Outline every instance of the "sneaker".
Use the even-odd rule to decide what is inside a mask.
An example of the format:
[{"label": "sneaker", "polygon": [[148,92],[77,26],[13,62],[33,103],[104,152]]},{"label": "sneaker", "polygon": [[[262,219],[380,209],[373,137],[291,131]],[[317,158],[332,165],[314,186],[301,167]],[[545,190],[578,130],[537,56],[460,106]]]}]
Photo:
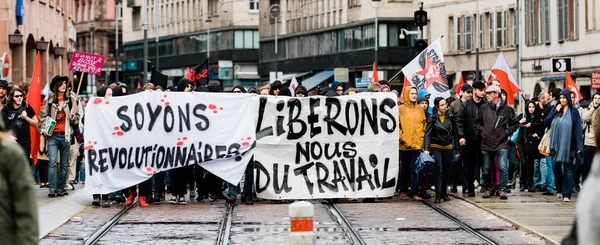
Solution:
[{"label": "sneaker", "polygon": [[510,189],[506,189],[506,193],[511,193],[511,189],[509,188]]},{"label": "sneaker", "polygon": [[400,194],[401,193],[397,190],[396,190],[393,195],[394,196],[399,196]]},{"label": "sneaker", "polygon": [[473,183],[475,188],[477,188],[479,186],[479,182],[476,180],[475,179],[474,183]]},{"label": "sneaker", "polygon": [[122,194],[121,194],[114,196],[114,198],[115,202],[120,203],[126,202],[126,200]]},{"label": "sneaker", "polygon": [[190,189],[190,200],[197,198],[196,197],[195,191],[192,189]]},{"label": "sneaker", "polygon": [[177,204],[186,205],[187,203],[185,196],[180,196],[177,200]]},{"label": "sneaker", "polygon": [[484,193],[482,197],[483,198],[489,198],[491,193],[490,194],[490,190],[489,189],[485,189]]},{"label": "sneaker", "polygon": [[570,202],[570,199],[566,197],[564,199],[563,197],[563,202]]},{"label": "sneaker", "polygon": [[177,204],[177,198],[178,197],[174,196],[170,198],[169,203],[172,204]]},{"label": "sneaker", "polygon": [[506,200],[507,198],[507,194],[506,189],[505,191],[504,189],[500,191],[500,199],[502,200]]},{"label": "sneaker", "polygon": [[141,208],[148,207],[149,205],[146,201],[146,197],[142,196],[140,196],[139,199],[139,205]]},{"label": "sneaker", "polygon": [[525,192],[526,189],[523,185],[522,188],[521,186],[519,191],[521,192]]},{"label": "sneaker", "polygon": [[530,188],[529,187],[528,192],[533,193],[537,192],[536,191],[536,189],[534,188]]},{"label": "sneaker", "polygon": [[557,194],[557,199],[563,199],[563,195],[560,193]]},{"label": "sneaker", "polygon": [[400,199],[403,200],[408,200],[408,196],[407,193],[403,192],[400,194]]},{"label": "sneaker", "polygon": [[55,192],[56,196],[60,197],[64,196],[63,192]]},{"label": "sneaker", "polygon": [[129,192],[129,195],[127,199],[126,204],[128,206],[132,205],[135,200],[135,199],[137,196],[137,192],[133,191]]},{"label": "sneaker", "polygon": [[61,191],[62,196],[68,196],[69,195],[67,191],[63,191],[62,193]]},{"label": "sneaker", "polygon": [[413,195],[412,197],[413,201],[422,201],[423,199],[417,195]]}]

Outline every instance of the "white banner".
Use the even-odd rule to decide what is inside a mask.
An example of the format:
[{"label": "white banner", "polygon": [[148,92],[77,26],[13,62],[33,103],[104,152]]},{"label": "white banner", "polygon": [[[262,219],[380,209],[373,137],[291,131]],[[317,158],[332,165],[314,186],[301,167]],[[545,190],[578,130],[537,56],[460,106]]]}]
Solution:
[{"label": "white banner", "polygon": [[255,144],[255,128],[253,123],[256,112],[253,108],[251,95],[241,94],[143,92],[135,95],[107,99],[94,97],[88,103],[86,109],[84,134],[85,142],[86,184],[85,188],[88,193],[104,194],[130,187],[147,179],[159,172],[190,165],[197,164],[228,182],[238,184],[254,151]]},{"label": "white banner", "polygon": [[261,96],[254,98],[254,104],[258,112],[256,127],[258,140],[255,155],[255,186],[258,197],[268,199],[302,199],[386,197],[392,196],[396,186],[398,171],[398,112],[395,93],[362,93],[357,95],[334,97],[319,97],[302,98]]}]

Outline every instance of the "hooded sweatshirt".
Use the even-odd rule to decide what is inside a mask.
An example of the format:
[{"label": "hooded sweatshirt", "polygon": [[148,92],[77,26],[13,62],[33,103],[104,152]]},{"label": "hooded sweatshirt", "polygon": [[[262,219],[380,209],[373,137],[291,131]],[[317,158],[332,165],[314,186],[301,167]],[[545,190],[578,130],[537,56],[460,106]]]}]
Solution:
[{"label": "hooded sweatshirt", "polygon": [[584,112],[582,118],[585,123],[584,132],[585,137],[584,140],[584,145],[587,146],[591,146],[596,147],[595,132],[594,133],[598,120],[598,116],[600,112],[598,109],[600,106],[594,108],[594,104],[592,100],[589,106]]},{"label": "hooded sweatshirt", "polygon": [[[582,120],[579,114],[578,110],[574,109],[573,104],[570,96],[572,92],[568,89],[563,89],[559,94],[565,96],[570,110],[571,115],[572,126],[569,145],[569,149],[571,152],[576,151],[583,151],[583,139],[581,122]],[[556,109],[553,109],[544,120],[545,125],[548,127],[552,126],[552,123],[558,113]],[[551,132],[551,141],[552,143],[553,132]]]},{"label": "hooded sweatshirt", "polygon": [[424,146],[424,138],[426,126],[426,120],[424,110],[414,102],[410,101],[410,92],[413,88],[412,86],[408,86],[403,90],[404,104],[398,107],[399,117],[399,123],[400,127],[399,132],[399,142],[400,140],[399,149],[402,150],[422,150]]},{"label": "hooded sweatshirt", "polygon": [[178,92],[182,92],[185,91],[186,86],[189,84],[194,84],[189,80],[184,78],[180,80],[179,80],[177,84],[177,90]]}]

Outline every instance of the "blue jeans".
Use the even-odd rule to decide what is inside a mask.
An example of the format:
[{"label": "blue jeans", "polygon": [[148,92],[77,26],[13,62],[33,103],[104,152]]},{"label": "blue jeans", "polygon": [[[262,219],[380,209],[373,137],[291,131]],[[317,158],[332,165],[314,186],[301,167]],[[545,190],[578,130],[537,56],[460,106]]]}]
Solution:
[{"label": "blue jeans", "polygon": [[553,170],[553,157],[551,156],[546,156],[546,160],[547,172],[546,178],[547,192],[554,192],[555,188],[555,178]]},{"label": "blue jeans", "polygon": [[[60,192],[65,192],[65,185],[67,170],[69,166],[70,147],[70,143],[66,141],[64,133],[54,133],[49,139],[48,146],[49,166],[48,173],[49,187],[49,191]],[[58,181],[57,178],[57,163],[58,165],[57,158],[60,150],[60,169],[58,173]]]},{"label": "blue jeans", "polygon": [[238,183],[238,185],[234,185],[228,182],[227,181],[228,193],[228,197],[232,197],[237,199],[237,196],[240,192],[240,187]]},{"label": "blue jeans", "polygon": [[31,169],[31,173],[34,181],[34,183],[39,184],[38,176],[37,171],[36,165],[33,163],[33,159],[29,158],[30,165]]},{"label": "blue jeans", "polygon": [[495,184],[491,181],[490,174],[490,168],[494,163],[494,155],[497,154],[498,156],[498,162],[499,160],[498,166],[500,170],[500,189],[506,189],[508,184],[508,170],[509,166],[508,161],[508,149],[502,149],[498,151],[488,151],[482,150],[483,159],[484,163],[483,170],[483,177],[486,188],[493,188]]},{"label": "blue jeans", "polygon": [[541,158],[543,159],[538,159],[534,160],[534,180],[535,186],[537,186],[541,187],[546,185],[546,180],[545,176],[547,175],[547,167],[545,158]]},{"label": "blue jeans", "polygon": [[573,185],[573,174],[574,170],[573,163],[574,158],[570,158],[570,160],[566,162],[556,162],[554,168],[554,175],[556,178],[557,188],[557,192],[562,194],[566,198],[571,198],[572,191]]}]

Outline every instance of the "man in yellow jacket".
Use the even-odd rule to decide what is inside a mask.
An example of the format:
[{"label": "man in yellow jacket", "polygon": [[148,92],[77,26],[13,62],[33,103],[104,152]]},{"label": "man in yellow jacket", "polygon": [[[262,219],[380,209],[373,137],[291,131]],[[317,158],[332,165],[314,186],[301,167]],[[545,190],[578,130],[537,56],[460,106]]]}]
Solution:
[{"label": "man in yellow jacket", "polygon": [[404,104],[398,107],[399,115],[399,152],[401,164],[400,171],[400,175],[398,179],[397,192],[399,192],[402,200],[408,200],[408,188],[410,179],[411,189],[410,196],[415,200],[422,200],[418,195],[418,188],[419,178],[415,171],[415,164],[418,157],[424,146],[424,137],[426,124],[426,120],[424,110],[416,104],[418,92],[417,88],[410,86],[406,86],[403,92]]}]

